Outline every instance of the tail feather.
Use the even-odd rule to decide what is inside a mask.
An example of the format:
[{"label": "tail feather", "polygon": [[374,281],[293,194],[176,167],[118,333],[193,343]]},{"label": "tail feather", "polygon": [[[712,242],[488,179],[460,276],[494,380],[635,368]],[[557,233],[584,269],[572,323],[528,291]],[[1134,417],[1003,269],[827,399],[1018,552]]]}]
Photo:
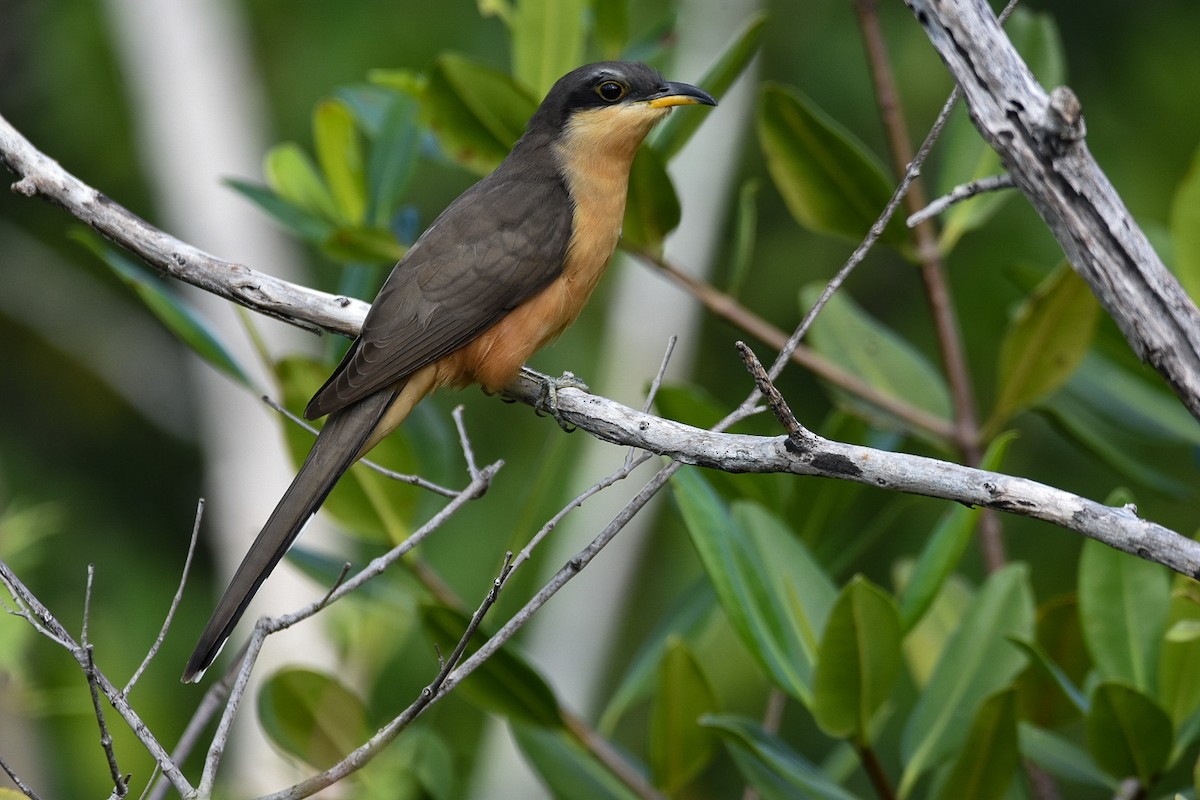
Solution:
[{"label": "tail feather", "polygon": [[186,667],[182,680],[186,683],[198,681],[215,659],[259,587],[282,558],[307,521],[320,507],[340,477],[355,461],[399,393],[399,388],[388,388],[334,413],[330,416],[295,478],[271,515],[240,565],[207,624]]}]

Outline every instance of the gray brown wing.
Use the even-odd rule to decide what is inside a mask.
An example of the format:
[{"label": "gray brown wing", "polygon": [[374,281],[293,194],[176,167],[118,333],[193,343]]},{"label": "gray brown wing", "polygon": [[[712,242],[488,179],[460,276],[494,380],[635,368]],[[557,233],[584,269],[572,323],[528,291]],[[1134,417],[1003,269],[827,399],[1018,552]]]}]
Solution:
[{"label": "gray brown wing", "polygon": [[561,274],[572,223],[572,206],[567,191],[557,177],[504,174],[502,168],[464,193],[439,216],[395,267],[369,310],[360,336],[332,376],[311,400],[304,416],[315,419],[395,383],[466,344]]}]

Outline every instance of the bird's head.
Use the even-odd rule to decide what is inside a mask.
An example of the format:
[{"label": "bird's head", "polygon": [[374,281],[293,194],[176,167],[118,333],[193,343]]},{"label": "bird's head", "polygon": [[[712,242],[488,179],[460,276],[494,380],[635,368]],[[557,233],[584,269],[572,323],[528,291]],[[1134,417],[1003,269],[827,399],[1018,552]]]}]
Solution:
[{"label": "bird's head", "polygon": [[591,148],[612,155],[633,153],[655,124],[666,116],[674,106],[693,104],[716,105],[715,100],[706,92],[690,84],[666,81],[654,68],[635,62],[611,61],[591,64],[575,69],[556,82],[528,124],[526,138],[546,138],[574,148]]}]

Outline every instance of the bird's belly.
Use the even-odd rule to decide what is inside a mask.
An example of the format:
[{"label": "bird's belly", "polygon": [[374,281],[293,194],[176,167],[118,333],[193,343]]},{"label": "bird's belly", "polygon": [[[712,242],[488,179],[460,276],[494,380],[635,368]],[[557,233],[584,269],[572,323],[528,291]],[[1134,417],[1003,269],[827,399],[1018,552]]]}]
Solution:
[{"label": "bird's belly", "polygon": [[530,299],[522,303],[476,339],[445,359],[439,375],[439,384],[466,385],[477,381],[489,392],[498,392],[514,379],[526,361],[540,348],[556,338],[577,318],[599,281],[617,245],[624,214],[629,166],[633,150],[619,157],[599,160],[577,173],[568,168],[574,201],[573,232],[561,275]]},{"label": "bird's belly", "polygon": [[615,247],[618,231],[613,230],[604,242],[601,237],[593,237],[587,242],[577,241],[570,254],[562,275],[533,297],[520,305],[477,338],[447,358],[443,383],[465,385],[477,382],[490,392],[500,391],[513,380],[527,360],[539,349],[555,339],[577,318],[597,284]]}]

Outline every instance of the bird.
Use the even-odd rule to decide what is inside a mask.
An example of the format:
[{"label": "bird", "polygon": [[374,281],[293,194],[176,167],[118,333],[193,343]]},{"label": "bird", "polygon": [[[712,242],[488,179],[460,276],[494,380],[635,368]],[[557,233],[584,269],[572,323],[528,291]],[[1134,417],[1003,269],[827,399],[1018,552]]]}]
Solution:
[{"label": "bird", "polygon": [[385,280],[347,354],[304,409],[307,420],[328,417],[300,469],[241,562],[202,633],[182,675],[184,683],[198,682],[217,656],[254,595],[346,470],[404,421],[416,404],[435,389],[479,384],[490,394],[502,390],[536,351],[559,336],[576,319],[600,279],[619,241],[632,159],[648,132],[678,105],[717,105],[710,95],[694,85],[667,81],[654,69],[638,62],[608,61],[581,66],[555,81],[503,163],[446,207],[413,244]]}]

